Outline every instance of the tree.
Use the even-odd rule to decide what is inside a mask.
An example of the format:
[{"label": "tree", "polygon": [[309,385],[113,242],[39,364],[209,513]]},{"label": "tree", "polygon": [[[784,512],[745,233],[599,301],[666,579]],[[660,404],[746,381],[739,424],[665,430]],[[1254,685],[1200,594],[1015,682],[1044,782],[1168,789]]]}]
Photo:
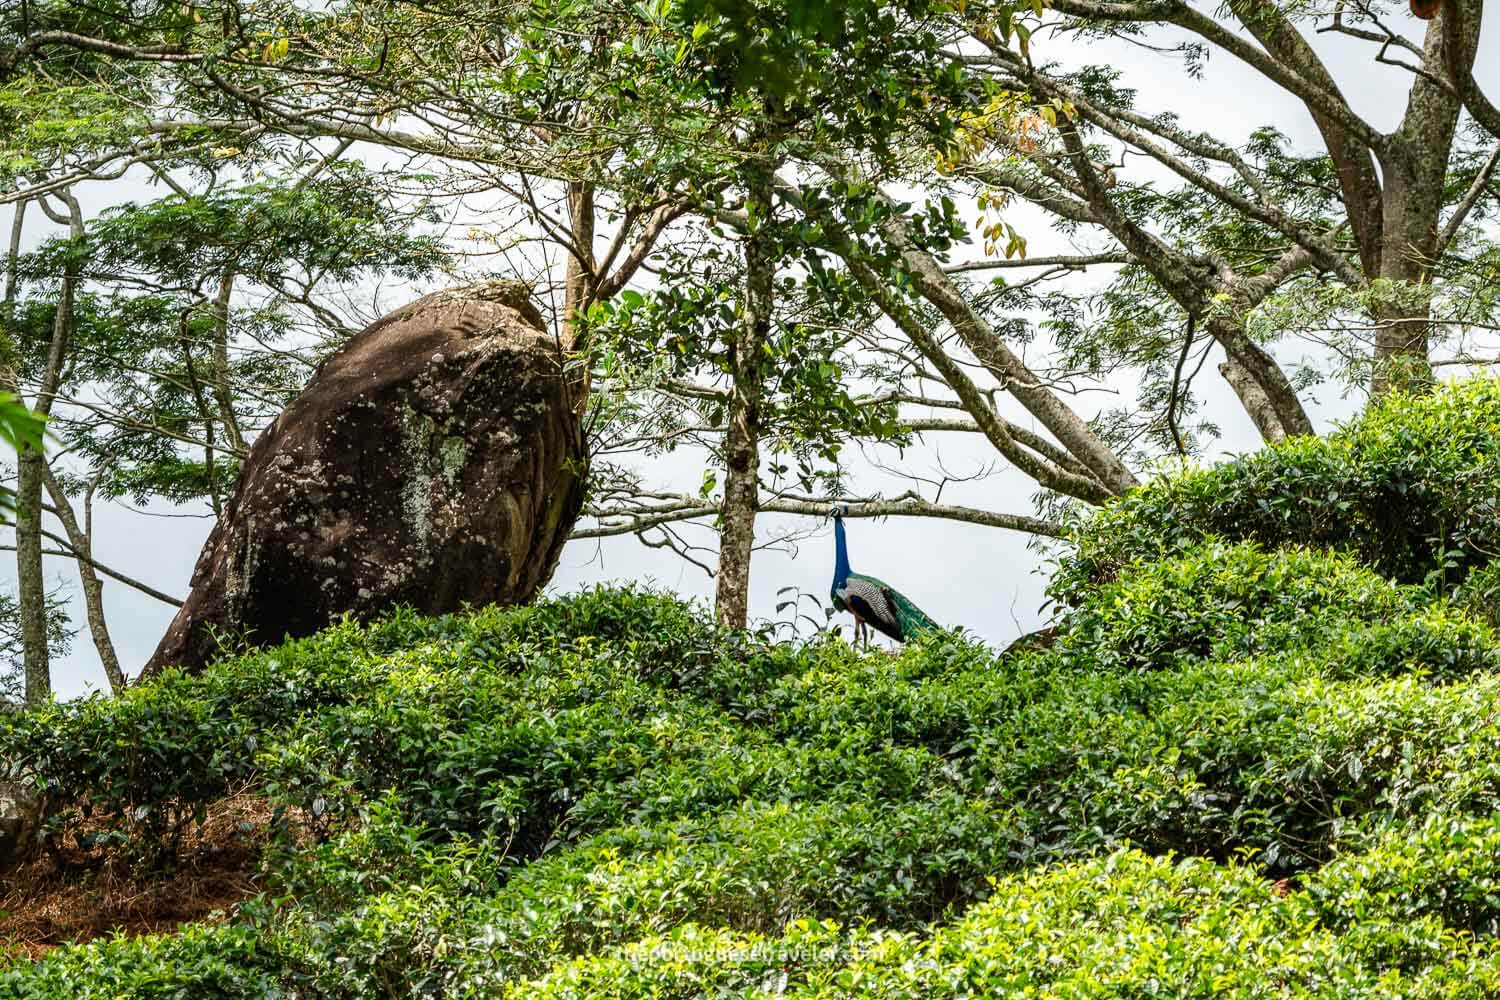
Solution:
[{"label": "tree", "polygon": [[[697,197],[692,211],[713,221],[731,221],[740,229],[743,254],[736,296],[718,296],[725,326],[696,323],[694,314],[668,308],[664,324],[682,356],[715,357],[728,383],[722,391],[689,384],[687,394],[721,407],[712,445],[724,474],[722,496],[712,509],[719,522],[716,611],[721,624],[742,628],[746,622],[750,557],[755,547],[755,517],[761,509],[762,440],[772,421],[767,381],[809,385],[802,373],[827,371],[829,360],[814,368],[785,349],[787,337],[773,337],[779,272],[802,247],[795,233],[782,233],[776,221],[775,173],[810,137],[810,126],[856,136],[878,135],[891,128],[903,85],[922,77],[918,62],[880,77],[863,72],[874,64],[887,68],[921,48],[878,43],[873,28],[894,29],[900,8],[873,4],[850,5],[842,12],[772,5],[700,3],[662,9],[639,28],[636,51],[675,40],[674,59],[655,65],[655,84],[671,93],[676,104],[699,112],[682,118],[690,155],[674,162]],[[849,429],[847,392],[822,395],[815,413],[781,413],[784,430],[800,419],[803,438],[822,439]],[[631,513],[629,496],[621,524],[640,533],[646,526],[662,531],[667,545],[674,541],[664,524],[707,512],[700,500],[650,497],[669,502]],[[681,276],[665,298],[696,282],[687,270],[674,269]],[[919,2],[904,12],[922,18],[932,7]],[[865,93],[869,81],[878,81],[884,93]],[[818,107],[844,110],[834,115],[812,111]],[[732,314],[722,303],[737,302]],[[729,201],[743,206],[725,212]],[[584,537],[608,533],[608,526]]]},{"label": "tree", "polygon": [[[1188,360],[1204,333],[1225,358],[1221,370],[1266,438],[1313,431],[1297,390],[1316,373],[1286,373],[1264,343],[1290,334],[1373,333],[1370,355],[1348,375],[1373,390],[1426,384],[1433,322],[1470,328],[1493,322],[1493,296],[1482,292],[1494,254],[1480,226],[1495,208],[1490,185],[1499,155],[1474,144],[1480,133],[1459,129],[1458,80],[1472,65],[1475,24],[1457,28],[1463,13],[1430,27],[1401,127],[1385,137],[1353,116],[1290,18],[1266,4],[1235,7],[1239,32],[1182,6],[1057,3],[1059,17],[973,4],[951,22],[943,53],[975,99],[949,108],[958,125],[892,159],[858,147],[825,146],[808,151],[801,175],[783,178],[781,194],[821,227],[822,249],[840,256],[870,297],[918,348],[1001,453],[1051,491],[1095,504],[1134,486],[1129,447],[1143,439],[1187,451],[1178,417],[1192,406]],[[1183,49],[1191,72],[1208,42],[1236,56],[1306,101],[1326,137],[1324,155],[1294,157],[1274,130],[1256,133],[1244,149],[1182,127],[1171,117],[1140,112],[1107,67],[1037,67],[1034,39],[1041,27],[1088,36],[1138,34],[1148,20],[1191,32],[1197,41]],[[1044,209],[1073,238],[1100,232],[1109,242],[1078,255],[951,261],[970,239],[954,202],[1002,211],[1019,199]],[[1142,418],[1086,424],[1055,389],[1063,375],[1098,380],[1123,366],[1141,369]],[[1065,455],[1036,453],[997,419],[965,362],[975,363],[1043,427]],[[1036,336],[1005,308],[1045,308],[1045,330],[1062,348],[1048,372],[1024,365],[1005,335]],[[1092,268],[1120,268],[1101,294],[1038,293],[1047,279]],[[1030,268],[1032,277],[1018,284],[974,285],[974,274]],[[1377,14],[1343,9],[1332,28],[1356,33]],[[1127,152],[1156,162],[1157,175],[1123,170]],[[888,185],[920,192],[916,205],[885,194]],[[1483,96],[1466,83],[1469,106],[1483,109]],[[952,333],[962,345],[957,352],[940,338]],[[988,241],[1007,234],[991,221]]]},{"label": "tree", "polygon": [[[751,553],[758,547],[787,539],[756,539],[756,514],[766,510],[813,509],[809,495],[843,492],[840,452],[853,440],[910,440],[896,420],[894,393],[878,401],[862,391],[887,373],[859,365],[856,330],[869,319],[868,310],[849,311],[847,303],[777,271],[788,247],[773,205],[759,207],[752,232],[735,246],[699,225],[694,240],[681,233],[661,253],[663,269],[680,277],[648,293],[627,290],[613,302],[596,304],[589,315],[588,336],[598,360],[593,485],[589,512],[600,524],[577,533],[584,539],[630,532],[696,561],[691,544],[676,531],[685,520],[718,519],[718,566],[701,565],[715,577],[719,621],[733,627],[745,627]],[[633,469],[619,464],[624,455],[670,452],[683,447],[700,448],[711,457],[698,493],[671,492],[645,485]]]},{"label": "tree", "polygon": [[[475,240],[536,281],[581,384],[617,418],[700,404],[725,413],[700,439],[725,462],[722,496],[612,481],[592,506],[606,521],[584,533],[657,529],[694,517],[722,519],[726,620],[734,621],[756,510],[826,511],[824,498],[758,497],[767,469],[750,456],[777,414],[755,395],[783,376],[781,359],[764,355],[782,301],[820,294],[830,310],[878,313],[883,322],[858,345],[876,376],[826,395],[822,419],[843,434],[837,407],[861,397],[896,406],[892,429],[973,432],[1038,486],[1039,517],[1002,510],[960,512],[965,518],[1038,534],[1062,534],[1068,506],[1102,504],[1135,486],[1162,457],[1200,454],[1217,429],[1202,417],[1202,371],[1211,359],[1266,440],[1314,431],[1303,400],[1307,387],[1334,377],[1373,393],[1427,385],[1433,365],[1466,360],[1468,336],[1494,322],[1495,113],[1473,76],[1482,10],[1466,0],[1447,2],[1419,44],[1389,29],[1385,10],[1341,4],[1331,16],[1249,0],[1212,17],[1183,4],[870,1],[828,6],[781,0],[690,0],[629,5],[438,0],[418,8],[354,1],[319,7],[225,1],[132,20],[108,6],[80,13],[43,3],[33,23],[16,25],[4,60],[12,109],[38,103],[28,73],[72,74],[71,119],[54,101],[41,134],[63,133],[93,101],[130,118],[119,136],[52,159],[91,176],[147,156],[133,129],[185,156],[288,140],[352,143],[366,155],[408,156],[454,197],[486,200]],[[752,250],[738,278],[736,327],[701,328],[685,369],[643,387],[646,403],[610,390],[608,324],[589,319],[633,284],[661,303],[695,286],[696,275],[673,268],[663,242],[699,224],[725,227]],[[1232,57],[1302,102],[1318,125],[1322,149],[1294,150],[1273,124],[1240,138],[1205,134],[1156,109],[1138,107],[1129,83],[1110,67],[1067,64],[1057,37],[1146,43],[1180,55],[1187,80],[1210,54]],[[1407,106],[1397,129],[1384,135],[1352,112],[1304,26],[1369,42],[1390,71],[1411,75]],[[1013,210],[1026,202],[1079,250],[1031,256]],[[1127,376],[1139,386],[1132,405],[1101,411],[1083,393]],[[118,103],[118,87],[146,82],[178,103]],[[868,509],[955,516],[934,497]],[[1283,359],[1299,336],[1323,353],[1299,368]],[[103,62],[123,81],[111,92],[89,82]],[[693,380],[697,366],[720,366],[722,385]],[[775,233],[775,260],[764,260],[760,240]]]},{"label": "tree", "polygon": [[[1276,132],[1263,130],[1243,148],[1181,127],[1172,117],[1139,112],[1102,67],[1071,73],[1040,68],[994,33],[976,32],[988,53],[973,62],[988,81],[1070,109],[1060,121],[1056,141],[1028,152],[1017,189],[1022,197],[1067,207],[1065,218],[1105,229],[1134,264],[1147,270],[1181,311],[1204,318],[1208,331],[1224,348],[1236,374],[1268,397],[1276,421],[1265,428],[1270,436],[1310,430],[1287,381],[1245,346],[1242,336],[1250,311],[1302,279],[1321,274],[1344,287],[1343,307],[1367,315],[1374,341],[1365,377],[1376,394],[1394,384],[1419,385],[1428,378],[1429,344],[1436,284],[1451,277],[1443,259],[1476,210],[1486,207],[1497,156],[1460,128],[1460,81],[1471,81],[1480,27],[1479,6],[1451,2],[1417,43],[1387,26],[1388,15],[1368,5],[1340,5],[1332,16],[1281,9],[1266,0],[1233,4],[1225,24],[1179,4],[1166,9],[1060,0],[1061,30],[1118,38],[1153,28],[1177,41],[1190,76],[1211,53],[1236,58],[1302,101],[1324,138],[1320,156],[1290,157]],[[1367,41],[1376,59],[1411,78],[1405,110],[1395,131],[1382,133],[1355,113],[1300,24],[1320,22],[1322,29]],[[1164,199],[1139,183],[1123,183],[1127,170],[1104,171],[1085,145],[1090,138],[1154,161],[1186,184]],[[1233,253],[1231,238],[1248,235],[1259,245],[1285,247],[1268,262]],[[1143,208],[1172,211],[1177,232],[1151,230],[1143,219]],[[1189,197],[1212,206],[1193,221],[1182,208]],[[1482,107],[1483,96],[1470,87],[1470,106]],[[1383,58],[1392,47],[1415,61]]]},{"label": "tree", "polygon": [[[47,463],[38,441],[21,442],[18,454],[16,538],[18,597],[26,702],[33,705],[47,701],[51,691],[49,627],[46,588],[43,573],[43,496],[47,480]],[[5,303],[6,342],[0,345],[5,360],[4,389],[26,405],[22,387],[35,390],[30,408],[43,421],[50,416],[64,373],[74,328],[78,275],[76,260],[67,262],[58,274],[58,289],[44,332],[30,353],[14,339],[13,327],[16,314],[16,258],[22,215],[18,211],[8,255]],[[54,221],[67,226],[74,239],[82,234],[83,220],[78,200],[65,187],[40,197],[35,203]],[[119,671],[106,637],[100,646],[104,663]],[[31,355],[33,379],[27,379],[20,369],[27,352]],[[62,205],[61,211],[52,207],[48,199],[55,197]]]},{"label": "tree", "polygon": [[[314,288],[352,273],[428,270],[444,253],[437,245],[381,246],[386,224],[397,234],[422,212],[378,203],[378,220],[348,197],[352,169],[331,168],[313,184],[290,182],[279,153],[319,143],[323,131],[266,128],[251,94],[258,82],[278,77],[289,46],[283,28],[301,22],[331,45],[330,58],[347,70],[345,24],[285,5],[263,11],[275,26],[270,43],[251,42],[244,21],[260,18],[232,4],[137,12],[122,4],[75,11],[70,5],[43,2],[0,24],[16,41],[0,58],[4,105],[20,138],[10,172],[17,182],[7,200],[35,203],[53,189],[43,169],[78,180],[103,178],[144,164],[177,195],[112,214],[86,240],[75,234],[25,261],[34,277],[55,261],[91,262],[90,278],[115,289],[105,311],[135,320],[110,327],[121,339],[94,352],[88,387],[68,401],[86,415],[73,423],[75,447],[98,463],[86,490],[186,500],[204,496],[216,510],[255,429],[286,400],[278,381],[296,388],[298,364],[279,366],[292,379],[265,378],[284,358],[308,366],[330,342],[259,352],[258,361],[236,360],[246,376],[263,376],[248,400],[235,398],[228,343],[230,327],[258,332],[232,320],[231,297],[245,284],[260,287],[254,313],[262,334],[276,332],[279,308],[295,303],[338,337],[351,332],[340,316],[314,299]],[[590,304],[612,296],[640,265],[650,244],[680,211],[654,187],[637,202],[621,202],[627,223],[601,257],[596,252],[596,218],[612,209],[581,170],[549,173],[565,204],[560,226],[544,190],[527,173],[488,178],[490,188],[513,194],[549,242],[564,247],[563,304],[552,312],[563,344],[573,344],[577,319]],[[432,42],[421,20],[398,10],[392,24],[415,28],[413,52]],[[548,102],[534,126],[544,134],[551,114],[567,119],[568,106]],[[366,132],[329,136],[334,160]],[[174,173],[185,169],[208,181],[206,192],[189,191]],[[39,83],[65,79],[64,97],[51,97]],[[110,388],[105,407],[90,397],[102,382]],[[86,545],[73,538],[81,567],[91,564]],[[399,175],[417,186],[427,181],[408,170]],[[587,148],[558,161],[586,160]],[[459,188],[467,179],[450,175],[444,181]],[[287,274],[287,260],[301,266],[301,274]],[[96,114],[79,122],[80,105]],[[274,176],[247,185],[270,167]],[[306,98],[318,88],[292,88]],[[79,147],[95,153],[79,162]]]}]

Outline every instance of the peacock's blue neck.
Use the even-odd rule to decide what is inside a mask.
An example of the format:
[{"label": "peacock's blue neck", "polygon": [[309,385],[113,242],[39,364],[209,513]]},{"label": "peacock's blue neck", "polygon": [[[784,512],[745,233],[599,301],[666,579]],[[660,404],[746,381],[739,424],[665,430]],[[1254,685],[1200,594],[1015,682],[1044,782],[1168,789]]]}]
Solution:
[{"label": "peacock's blue neck", "polygon": [[834,576],[834,589],[839,588],[847,579],[851,572],[847,550],[847,545],[843,518],[835,517],[835,526],[836,556]]}]

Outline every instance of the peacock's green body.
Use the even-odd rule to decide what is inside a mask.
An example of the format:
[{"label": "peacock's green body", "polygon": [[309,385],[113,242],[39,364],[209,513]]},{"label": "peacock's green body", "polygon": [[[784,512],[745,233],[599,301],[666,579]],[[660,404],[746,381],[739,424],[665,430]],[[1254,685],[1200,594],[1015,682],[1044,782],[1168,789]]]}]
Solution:
[{"label": "peacock's green body", "polygon": [[841,507],[835,510],[836,565],[830,594],[835,607],[852,614],[856,622],[856,640],[867,625],[900,642],[908,642],[924,632],[937,629],[938,625],[909,599],[888,584],[872,576],[851,572]]}]

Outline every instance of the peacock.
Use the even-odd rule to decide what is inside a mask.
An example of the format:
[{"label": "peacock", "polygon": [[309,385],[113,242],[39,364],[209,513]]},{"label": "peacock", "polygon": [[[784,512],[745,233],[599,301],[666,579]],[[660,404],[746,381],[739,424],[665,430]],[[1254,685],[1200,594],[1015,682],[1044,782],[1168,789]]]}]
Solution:
[{"label": "peacock", "polygon": [[879,579],[851,571],[843,519],[849,509],[842,505],[832,509],[835,529],[836,557],[833,582],[830,593],[835,608],[853,614],[855,621],[855,641],[862,639],[868,644],[868,626],[872,625],[883,634],[898,641],[907,642],[924,632],[938,628],[935,622],[905,596]]}]

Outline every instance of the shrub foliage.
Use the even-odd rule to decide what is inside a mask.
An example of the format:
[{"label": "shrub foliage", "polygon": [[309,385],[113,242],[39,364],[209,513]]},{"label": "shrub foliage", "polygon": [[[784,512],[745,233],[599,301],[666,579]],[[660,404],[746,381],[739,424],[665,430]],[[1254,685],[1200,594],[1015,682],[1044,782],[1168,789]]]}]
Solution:
[{"label": "shrub foliage", "polygon": [[0,996],[306,996],[1095,995],[1490,996],[1500,989],[1500,645],[1484,598],[1497,577],[1482,563],[1495,390],[1481,382],[1379,410],[1324,442],[1294,441],[1264,455],[1148,488],[1091,523],[1058,581],[1072,606],[1053,648],[1002,656],[952,633],[932,636],[896,655],[855,651],[834,637],[796,645],[717,630],[700,610],[651,591],[600,589],[527,607],[427,619],[401,612],[221,663],[197,676],[168,674],[117,699],[91,698],[0,719],[0,765],[26,772],[48,795],[47,836],[109,838],[162,865],[214,800],[247,787],[312,827],[314,840],[285,838],[263,858],[266,892],[222,920],[167,935],[76,944],[0,969]]},{"label": "shrub foliage", "polygon": [[1051,587],[1055,597],[1073,607],[1081,604],[1094,586],[1118,576],[1127,565],[1185,551],[1214,536],[1229,541],[1256,541],[1269,548],[1296,545],[1347,551],[1377,572],[1397,582],[1456,587],[1474,568],[1488,564],[1500,545],[1500,380],[1474,379],[1422,397],[1388,394],[1350,425],[1326,436],[1297,438],[1231,462],[1160,481],[1132,493],[1090,520],[1080,531],[1077,552],[1063,561]]}]

